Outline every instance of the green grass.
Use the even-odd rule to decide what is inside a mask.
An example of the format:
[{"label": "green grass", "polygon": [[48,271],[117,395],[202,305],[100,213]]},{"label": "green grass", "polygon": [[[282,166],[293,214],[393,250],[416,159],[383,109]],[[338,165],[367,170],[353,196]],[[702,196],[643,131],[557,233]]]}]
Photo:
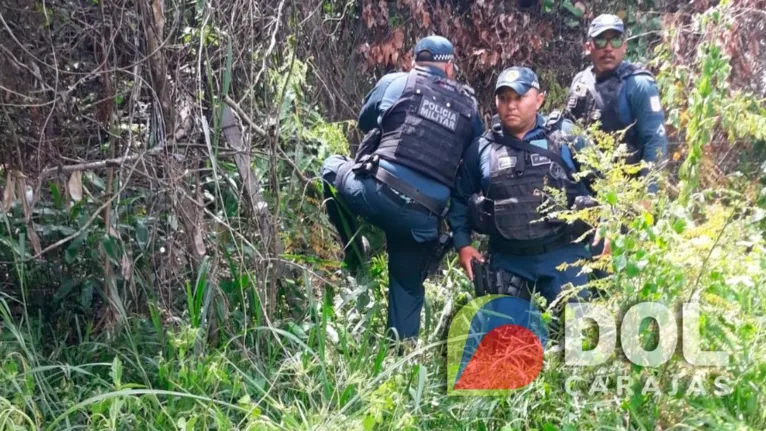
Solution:
[{"label": "green grass", "polygon": [[[732,258],[738,239],[746,231],[728,230],[715,261],[706,262],[710,273],[702,274],[709,318],[702,323],[711,345],[732,352],[732,366],[704,377],[705,371],[684,365],[679,354],[659,369],[640,369],[617,357],[595,368],[565,366],[558,346],[549,346],[543,373],[530,385],[503,397],[447,397],[444,326],[458,307],[470,299],[469,287],[452,254],[447,257],[441,275],[427,284],[427,297],[420,346],[409,346],[401,357],[381,338],[385,316],[385,258],[373,258],[368,281],[335,286],[312,298],[308,315],[303,321],[283,320],[267,325],[257,317],[222,328],[216,342],[210,342],[200,324],[204,316],[215,316],[205,304],[205,284],[189,282],[187,312],[173,319],[132,316],[122,328],[93,335],[86,326],[75,341],[57,338],[31,310],[12,317],[7,299],[0,301],[3,367],[0,373],[0,429],[244,429],[259,430],[282,429],[416,429],[569,430],[592,429],[763,429],[766,373],[762,278],[764,256],[761,241],[751,252]],[[616,246],[618,255],[639,253],[634,247],[645,247],[644,256],[664,250],[665,263],[658,263],[640,277],[677,277],[668,271],[677,270],[691,278],[700,271],[699,250],[678,248],[639,239],[630,252]],[[716,374],[729,376],[733,392],[725,396],[641,395],[642,382],[654,375],[664,387],[676,376],[683,391],[694,373],[703,373],[702,381],[710,393]],[[629,289],[641,284],[626,271],[618,272],[608,305],[621,307],[642,295]],[[717,209],[708,212],[708,221],[668,242],[691,247],[724,222]],[[635,392],[616,396],[616,376],[634,378]],[[568,395],[564,386],[570,376],[580,377],[577,396]],[[658,289],[660,296],[683,294],[671,283]],[[592,385],[598,375],[608,377],[605,393]],[[624,245],[647,232],[638,228],[618,243]],[[666,220],[662,215],[652,227],[667,235],[660,227]],[[749,290],[741,284],[754,283]]]}]

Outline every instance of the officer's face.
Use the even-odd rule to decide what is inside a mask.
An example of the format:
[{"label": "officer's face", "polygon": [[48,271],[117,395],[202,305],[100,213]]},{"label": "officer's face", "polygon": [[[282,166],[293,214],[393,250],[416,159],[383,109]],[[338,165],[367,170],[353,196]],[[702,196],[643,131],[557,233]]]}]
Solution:
[{"label": "officer's face", "polygon": [[597,73],[607,73],[613,71],[622,61],[626,53],[627,44],[624,40],[624,34],[613,30],[610,30],[600,34],[593,39],[589,39],[585,46],[586,52],[592,60]]},{"label": "officer's face", "polygon": [[506,87],[499,90],[496,96],[496,105],[499,117],[504,126],[512,131],[526,131],[529,126],[536,123],[536,115],[544,100],[544,94],[535,89],[531,89],[522,95],[517,94],[511,87]]}]

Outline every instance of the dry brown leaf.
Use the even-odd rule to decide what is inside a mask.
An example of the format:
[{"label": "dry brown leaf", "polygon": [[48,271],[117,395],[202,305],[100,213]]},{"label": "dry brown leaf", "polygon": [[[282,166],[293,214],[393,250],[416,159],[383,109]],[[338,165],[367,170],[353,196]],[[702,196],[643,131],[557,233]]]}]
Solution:
[{"label": "dry brown leaf", "polygon": [[35,255],[39,255],[42,251],[41,243],[39,237],[35,231],[33,225],[30,223],[28,223],[26,231],[30,242],[35,253]]},{"label": "dry brown leaf", "polygon": [[394,31],[393,38],[393,47],[398,50],[403,48],[404,44],[405,36],[403,31],[399,28],[398,28]]},{"label": "dry brown leaf", "polygon": [[74,201],[79,202],[82,198],[83,193],[82,180],[82,171],[74,171],[70,177],[68,184],[69,193],[71,197]]},{"label": "dry brown leaf", "polygon": [[194,237],[194,243],[196,251],[200,257],[206,255],[206,251],[203,239],[202,232],[199,226],[195,226],[193,235]]},{"label": "dry brown leaf", "polygon": [[124,280],[127,281],[131,278],[132,272],[132,263],[130,259],[127,254],[128,253],[123,253],[121,261],[121,274]]},{"label": "dry brown leaf", "polygon": [[5,212],[9,211],[15,199],[15,177],[9,172],[7,176],[6,185],[3,194],[3,208]]}]

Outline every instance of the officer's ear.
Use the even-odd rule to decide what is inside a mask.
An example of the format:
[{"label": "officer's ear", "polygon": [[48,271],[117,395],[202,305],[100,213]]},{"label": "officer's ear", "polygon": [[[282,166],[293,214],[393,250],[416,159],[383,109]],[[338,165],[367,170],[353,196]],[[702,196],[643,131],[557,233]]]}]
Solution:
[{"label": "officer's ear", "polygon": [[542,106],[544,103],[546,94],[544,91],[540,91],[538,90],[536,98],[537,106],[537,110],[539,110]]},{"label": "officer's ear", "polygon": [[448,61],[445,65],[445,72],[448,78],[451,79],[455,79],[456,72],[455,67],[453,61]]},{"label": "officer's ear", "polygon": [[584,47],[584,51],[586,55],[590,56],[593,50],[593,45],[591,40],[589,39],[585,42]]}]

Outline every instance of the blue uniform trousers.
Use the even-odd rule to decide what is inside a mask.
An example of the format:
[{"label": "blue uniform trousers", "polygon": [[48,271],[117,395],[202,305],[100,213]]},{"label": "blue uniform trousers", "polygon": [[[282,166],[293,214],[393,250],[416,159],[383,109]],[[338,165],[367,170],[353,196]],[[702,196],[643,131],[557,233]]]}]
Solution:
[{"label": "blue uniform trousers", "polygon": [[[518,256],[490,250],[490,266],[492,270],[504,269],[530,282],[530,288],[544,296],[549,304],[558,296],[563,285],[570,282],[577,287],[588,282],[588,274],[579,274],[581,267],[570,267],[562,272],[556,268],[563,263],[573,263],[580,259],[589,259],[591,255],[590,251],[586,248],[584,243],[574,243],[540,254],[525,256]],[[580,297],[587,298],[588,293],[585,289],[580,292]]]},{"label": "blue uniform trousers", "polygon": [[[324,162],[321,173],[325,184],[326,192],[328,183],[336,188],[337,195],[353,214],[346,214],[346,219],[353,219],[355,214],[361,216],[385,232],[389,259],[388,327],[396,330],[399,339],[417,337],[420,325],[420,317],[425,295],[423,284],[427,267],[437,244],[439,219],[434,215],[407,206],[403,199],[394,199],[382,189],[388,187],[371,177],[357,175],[351,169],[354,161],[342,156],[332,156]],[[342,207],[331,199],[327,201],[328,215],[332,223],[338,228],[345,246],[349,239],[343,232],[343,226],[339,216]],[[357,229],[355,225],[351,229],[352,234]]]}]

